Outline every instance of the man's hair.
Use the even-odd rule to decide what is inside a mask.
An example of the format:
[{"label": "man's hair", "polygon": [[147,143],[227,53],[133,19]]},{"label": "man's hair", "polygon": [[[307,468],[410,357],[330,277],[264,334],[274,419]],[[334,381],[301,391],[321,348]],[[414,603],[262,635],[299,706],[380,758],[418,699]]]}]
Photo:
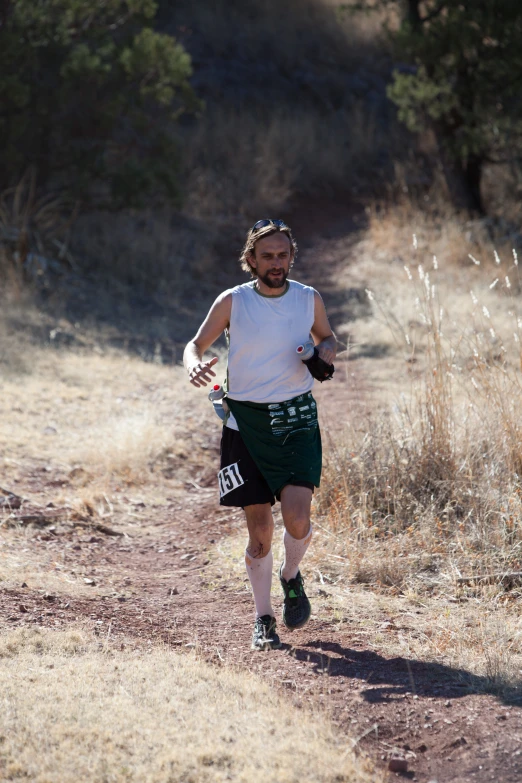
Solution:
[{"label": "man's hair", "polygon": [[278,233],[285,234],[289,239],[293,256],[291,263],[292,266],[298,251],[298,247],[296,242],[289,227],[285,225],[279,226],[275,223],[271,223],[257,230],[253,228],[249,230],[246,240],[239,259],[241,267],[244,271],[250,274],[254,278],[258,276],[256,271],[249,262],[249,257],[254,254],[256,242],[260,239]]}]

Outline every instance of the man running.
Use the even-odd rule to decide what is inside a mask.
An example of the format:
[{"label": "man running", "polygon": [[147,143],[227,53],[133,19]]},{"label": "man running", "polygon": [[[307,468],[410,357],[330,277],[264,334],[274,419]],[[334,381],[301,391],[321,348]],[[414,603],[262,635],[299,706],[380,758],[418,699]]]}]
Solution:
[{"label": "man running", "polygon": [[222,293],[215,301],[195,337],[186,345],[183,362],[195,387],[207,386],[215,375],[213,368],[218,359],[203,361],[203,355],[225,330],[229,349],[224,402],[225,418],[222,436],[219,480],[221,505],[244,508],[249,538],[245,553],[245,564],[254,595],[256,614],[252,644],[254,650],[276,649],[281,646],[271,601],[273,558],[271,547],[274,528],[271,506],[279,499],[284,525],[284,560],[278,572],[284,595],[283,622],[290,631],[308,622],[311,611],[299,567],[311,540],[310,510],[313,492],[320,482],[322,454],[316,404],[311,392],[314,378],[296,350],[312,338],[320,358],[330,366],[336,357],[336,339],[330,327],[322,298],[314,289],[287,278],[296,255],[297,246],[289,227],[281,220],[264,219],[257,222],[249,232],[240,259],[242,269],[250,273],[252,280]]}]

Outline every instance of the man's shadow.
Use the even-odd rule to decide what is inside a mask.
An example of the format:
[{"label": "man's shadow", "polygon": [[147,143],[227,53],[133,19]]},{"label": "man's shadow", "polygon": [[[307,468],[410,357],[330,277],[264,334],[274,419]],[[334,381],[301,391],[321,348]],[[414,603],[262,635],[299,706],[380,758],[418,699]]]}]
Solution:
[{"label": "man's shadow", "polygon": [[388,659],[372,651],[350,649],[336,643],[317,640],[308,642],[306,647],[292,648],[291,653],[297,660],[311,662],[316,673],[333,677],[356,678],[366,682],[369,687],[362,691],[362,696],[367,702],[374,703],[393,701],[408,692],[422,696],[452,699],[475,693],[490,693],[506,704],[522,706],[522,680],[508,684],[491,677],[476,675],[464,670],[438,663],[398,657]]}]

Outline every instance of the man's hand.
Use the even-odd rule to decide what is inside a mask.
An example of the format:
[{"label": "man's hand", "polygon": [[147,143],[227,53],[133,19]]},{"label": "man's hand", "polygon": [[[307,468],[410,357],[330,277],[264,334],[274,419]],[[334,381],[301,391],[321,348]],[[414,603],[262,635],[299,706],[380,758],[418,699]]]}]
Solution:
[{"label": "man's hand", "polygon": [[328,340],[324,341],[316,346],[318,350],[319,357],[328,364],[333,364],[336,357],[336,351],[331,348]]},{"label": "man's hand", "polygon": [[189,373],[190,383],[196,387],[206,386],[216,375],[211,369],[218,361],[218,357],[214,357],[208,362],[200,362],[189,369]]},{"label": "man's hand", "polygon": [[331,379],[335,369],[333,364],[325,362],[319,354],[317,345],[314,349],[314,353],[312,357],[302,361],[307,367],[313,378],[321,382]]}]

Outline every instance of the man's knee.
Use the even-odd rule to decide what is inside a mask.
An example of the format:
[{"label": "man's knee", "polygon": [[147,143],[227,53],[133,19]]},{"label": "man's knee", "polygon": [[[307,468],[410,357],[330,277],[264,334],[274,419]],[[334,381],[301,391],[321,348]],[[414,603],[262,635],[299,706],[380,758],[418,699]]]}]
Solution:
[{"label": "man's knee", "polygon": [[308,488],[297,486],[289,485],[283,489],[281,496],[281,503],[283,519],[286,528],[294,538],[300,539],[308,535],[310,528],[310,520],[312,492]]},{"label": "man's knee", "polygon": [[285,527],[292,536],[294,538],[299,540],[304,538],[309,534],[311,525],[310,522],[310,515],[295,513],[297,514],[287,514],[283,519]]},{"label": "man's knee", "polygon": [[274,525],[270,504],[262,504],[244,507],[249,533],[252,537],[263,539],[271,538],[273,533]]}]

